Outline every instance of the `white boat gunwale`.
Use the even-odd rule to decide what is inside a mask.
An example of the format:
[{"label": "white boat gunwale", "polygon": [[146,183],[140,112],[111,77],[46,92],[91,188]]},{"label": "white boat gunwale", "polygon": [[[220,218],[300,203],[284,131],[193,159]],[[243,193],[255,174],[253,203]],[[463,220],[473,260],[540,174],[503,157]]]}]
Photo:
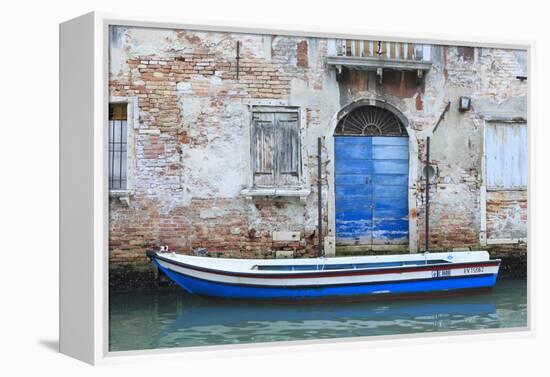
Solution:
[{"label": "white boat gunwale", "polygon": [[[491,267],[500,265],[501,259],[489,259],[487,252],[460,252],[464,253],[483,253],[486,258],[461,262],[447,261],[443,263],[433,263],[392,266],[376,266],[360,268],[340,269],[285,270],[236,269],[224,270],[186,263],[176,259],[179,254],[158,253],[154,251],[148,251],[146,256],[182,267],[213,274],[235,276],[259,278],[289,278],[301,276],[316,277],[363,274],[383,274],[431,270],[431,271],[456,269],[483,266]],[[240,261],[245,261],[254,266],[261,264],[277,262],[278,265],[285,266],[285,264],[296,265],[326,266],[327,258],[319,258],[284,260],[271,260],[267,259],[257,260],[252,259],[244,260],[225,258],[197,257],[185,255],[185,259],[200,260],[210,259],[214,262],[230,261],[234,263]],[[448,253],[430,253],[431,260],[443,256],[454,255]],[[420,256],[424,257],[424,254],[409,254],[404,256],[412,260]],[[347,261],[340,263],[330,263],[330,265],[347,264],[358,264],[362,262],[350,262],[346,256]],[[363,258],[354,257],[355,261]],[[345,258],[329,258],[332,260]],[[315,261],[324,263],[311,263]]]}]

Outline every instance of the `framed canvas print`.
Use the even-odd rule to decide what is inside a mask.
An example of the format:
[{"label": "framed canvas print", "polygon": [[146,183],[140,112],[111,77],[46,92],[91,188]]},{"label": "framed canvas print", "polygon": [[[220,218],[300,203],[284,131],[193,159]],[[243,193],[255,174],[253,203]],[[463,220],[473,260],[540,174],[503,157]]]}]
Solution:
[{"label": "framed canvas print", "polygon": [[470,334],[529,330],[528,292],[529,80],[529,44],[481,43],[301,31],[248,29],[244,27],[193,25],[91,14],[61,24],[61,351],[91,363],[129,356],[296,342],[386,339],[388,335]]}]

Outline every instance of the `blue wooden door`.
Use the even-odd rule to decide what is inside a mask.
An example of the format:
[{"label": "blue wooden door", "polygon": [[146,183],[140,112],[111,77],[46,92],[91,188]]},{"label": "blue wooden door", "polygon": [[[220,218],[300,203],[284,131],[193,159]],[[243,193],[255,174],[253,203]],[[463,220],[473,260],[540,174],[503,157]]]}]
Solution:
[{"label": "blue wooden door", "polygon": [[408,238],[408,139],[403,137],[335,136],[335,195],[336,217],[336,245],[363,245],[374,249],[378,245],[407,245]]}]

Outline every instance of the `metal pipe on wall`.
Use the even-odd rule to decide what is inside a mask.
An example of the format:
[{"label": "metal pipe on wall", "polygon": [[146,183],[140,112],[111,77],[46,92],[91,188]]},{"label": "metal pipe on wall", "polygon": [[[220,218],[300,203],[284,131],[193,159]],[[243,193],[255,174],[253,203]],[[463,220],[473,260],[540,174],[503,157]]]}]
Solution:
[{"label": "metal pipe on wall", "polygon": [[425,217],[425,252],[429,252],[429,193],[430,185],[429,181],[430,177],[429,178],[430,168],[430,137],[427,137],[426,144],[426,164],[425,168],[426,190],[426,194]]},{"label": "metal pipe on wall", "polygon": [[317,181],[318,185],[317,189],[318,193],[318,254],[320,258],[323,254],[322,225],[322,160],[321,156],[322,150],[322,139],[320,136],[318,139],[318,177]]}]

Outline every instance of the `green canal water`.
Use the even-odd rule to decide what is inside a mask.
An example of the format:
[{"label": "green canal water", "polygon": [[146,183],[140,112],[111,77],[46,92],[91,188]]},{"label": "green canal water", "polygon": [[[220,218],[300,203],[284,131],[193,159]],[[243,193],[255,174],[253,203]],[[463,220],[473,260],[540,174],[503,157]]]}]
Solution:
[{"label": "green canal water", "polygon": [[110,351],[117,351],[212,345],[353,337],[484,329],[523,327],[527,325],[527,285],[525,279],[501,279],[492,292],[468,296],[432,299],[353,303],[307,304],[277,304],[236,302],[200,298],[186,294],[182,291],[164,291],[141,293],[112,293],[110,300]]}]

